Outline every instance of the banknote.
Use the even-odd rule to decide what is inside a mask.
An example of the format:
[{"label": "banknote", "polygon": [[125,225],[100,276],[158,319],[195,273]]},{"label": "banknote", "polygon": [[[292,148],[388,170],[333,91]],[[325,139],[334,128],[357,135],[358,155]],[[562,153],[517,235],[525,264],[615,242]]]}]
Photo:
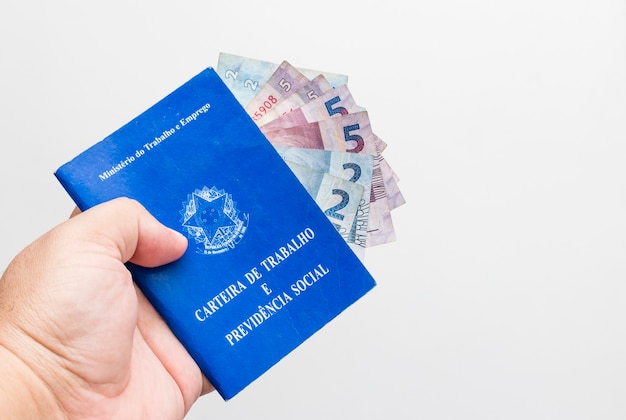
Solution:
[{"label": "banknote", "polygon": [[368,155],[334,151],[310,149],[277,145],[276,149],[283,159],[319,171],[359,184],[364,188],[364,193],[358,208],[355,220],[348,238],[348,242],[363,247],[367,247],[367,240],[369,213],[369,191],[371,190],[374,156]]},{"label": "banknote", "polygon": [[248,104],[277,68],[278,64],[267,61],[221,52],[219,55],[216,71],[243,107]]},{"label": "banknote", "polygon": [[286,128],[311,122],[320,121],[332,117],[362,111],[363,109],[355,101],[347,85],[342,85],[327,92],[315,99],[261,126],[263,132],[281,128]]},{"label": "banknote", "polygon": [[[370,216],[368,222],[368,227],[367,246],[369,247],[376,246],[392,242],[396,240],[396,234],[390,209],[387,200],[377,200],[370,203]],[[374,178],[376,175],[374,172]]]},{"label": "banknote", "polygon": [[395,233],[388,231],[394,227],[388,214],[391,210],[386,182],[390,183],[390,187],[394,193],[394,200],[398,201],[397,197],[399,190],[394,183],[394,174],[389,167],[382,168],[381,163],[386,163],[379,151],[376,140],[377,136],[372,133],[367,111],[361,111],[351,114],[340,115],[336,117],[296,126],[264,132],[269,141],[277,148],[283,146],[342,152],[350,154],[372,156],[373,160],[373,166],[371,184],[369,191],[370,213],[368,225],[368,244],[379,244],[386,240],[395,240]]},{"label": "banknote", "polygon": [[261,130],[273,145],[282,145],[318,149],[343,151],[368,154],[376,156],[375,167],[380,168],[380,179],[376,179],[375,185],[383,185],[377,190],[382,192],[375,196],[390,200],[389,206],[392,210],[405,203],[404,199],[397,183],[398,177],[380,152],[387,146],[372,130],[367,110],[354,113],[342,115],[337,117],[294,126],[267,131],[266,126],[261,126]]},{"label": "banknote", "polygon": [[304,75],[287,61],[283,61],[266,82],[257,92],[256,94],[244,108],[255,122],[258,121],[272,109],[301,88],[309,81]]},{"label": "banknote", "polygon": [[322,71],[313,69],[303,68],[298,68],[307,78],[312,79],[316,77],[317,75],[322,74],[332,87],[334,88],[348,83],[348,77],[347,75],[335,73],[327,71]]},{"label": "banknote", "polygon": [[[371,178],[363,181],[370,184],[370,188],[364,190],[364,196],[358,209],[355,222],[359,226],[352,226],[356,235],[366,230],[365,243],[366,247],[379,245],[395,241],[396,235],[391,215],[391,210],[387,199],[383,176],[381,169],[377,163],[381,155],[376,156],[346,152],[326,151],[311,149],[304,149],[296,147],[277,146],[276,148],[286,161],[290,161],[321,170],[325,167],[319,156],[316,164],[313,159],[303,159],[302,155],[309,153],[311,158],[316,158],[316,154],[329,152],[338,156],[343,156],[347,161],[358,162],[358,157],[373,159]],[[346,173],[342,174],[337,165],[329,165],[328,171],[340,177],[345,177]],[[355,237],[355,243],[362,247],[362,242],[359,235]],[[363,256],[353,247],[354,251],[363,259]],[[290,149],[291,153],[288,156],[284,149]],[[347,243],[352,244],[350,235]],[[300,154],[299,159],[294,156]],[[357,174],[356,170],[353,175]]]},{"label": "banknote", "polygon": [[382,154],[378,153],[376,158],[381,169],[381,174],[383,177],[383,181],[385,185],[385,190],[389,204],[390,210],[394,210],[407,202],[406,201],[398,185],[399,178]]},{"label": "banknote", "polygon": [[317,98],[333,88],[323,74],[320,74],[309,81],[302,87],[293,94],[283,100],[275,105],[260,118],[256,120],[257,125],[261,126]]},{"label": "banknote", "polygon": [[367,111],[359,111],[317,121],[281,128],[273,128],[266,125],[259,127],[273,145],[284,145],[367,154],[374,155],[379,154],[379,148],[377,144],[378,138],[372,131]]},{"label": "banknote", "polygon": [[356,218],[358,209],[364,194],[364,189],[361,185],[297,163],[285,160],[287,164],[298,179],[347,243],[354,243],[355,239],[352,235],[353,226]]},{"label": "banknote", "polygon": [[[279,65],[281,63],[276,63],[245,56],[222,52],[219,55],[216,71],[224,81],[237,99],[245,107],[250,102],[262,85],[266,83],[269,78]],[[318,74],[323,74],[333,88],[348,83],[348,76],[341,74],[320,70],[316,70],[307,68],[298,68],[301,73],[308,79],[314,79]]]}]

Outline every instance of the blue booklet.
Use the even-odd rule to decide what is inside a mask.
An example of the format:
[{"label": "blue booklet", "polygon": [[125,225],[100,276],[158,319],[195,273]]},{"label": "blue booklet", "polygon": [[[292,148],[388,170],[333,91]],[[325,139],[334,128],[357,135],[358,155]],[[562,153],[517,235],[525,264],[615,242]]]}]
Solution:
[{"label": "blue booklet", "polygon": [[124,126],[59,168],[54,174],[81,210],[121,196],[137,199],[162,223],[189,236],[189,248],[180,260],[162,267],[149,269],[128,264],[137,284],[224,399],[230,399],[376,285],[373,278],[213,69],[209,67]]}]

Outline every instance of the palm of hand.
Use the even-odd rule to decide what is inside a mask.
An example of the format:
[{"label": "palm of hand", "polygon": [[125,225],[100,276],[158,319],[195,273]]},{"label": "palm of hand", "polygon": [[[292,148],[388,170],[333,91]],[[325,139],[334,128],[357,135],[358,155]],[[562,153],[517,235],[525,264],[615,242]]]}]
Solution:
[{"label": "palm of hand", "polygon": [[63,228],[54,230],[22,252],[5,273],[0,284],[0,293],[14,297],[10,306],[0,304],[0,318],[5,315],[14,327],[1,336],[7,338],[3,344],[17,355],[36,373],[53,395],[60,409],[73,418],[182,418],[199,395],[209,390],[197,366],[133,282],[130,274],[122,262],[132,258],[145,266],[155,266],[177,259],[185,247],[167,245],[167,241],[156,241],[150,235],[156,228],[150,227],[141,247],[126,249],[104,235],[68,242]]}]

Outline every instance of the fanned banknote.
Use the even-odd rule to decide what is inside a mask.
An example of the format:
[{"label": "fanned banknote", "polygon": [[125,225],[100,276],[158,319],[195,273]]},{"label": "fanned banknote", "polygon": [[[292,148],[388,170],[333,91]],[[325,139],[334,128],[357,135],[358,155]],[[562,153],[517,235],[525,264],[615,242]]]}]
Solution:
[{"label": "fanned banknote", "polygon": [[[347,85],[348,77],[338,74],[300,68],[286,61],[279,64],[221,52],[218,64],[218,72],[223,78],[246,110],[328,217],[342,236],[357,254],[365,248],[396,241],[391,212],[406,202],[399,188],[399,178],[382,154],[389,145],[372,131],[367,109],[357,103]],[[360,179],[355,168],[363,165],[367,174]],[[361,198],[355,203],[356,196]]]},{"label": "fanned banknote", "polygon": [[332,87],[324,75],[320,74],[308,82],[294,93],[273,106],[262,116],[256,121],[257,125],[261,126],[279,117],[288,113],[317,98],[333,88]]},{"label": "fanned banknote", "polygon": [[261,128],[264,132],[282,128],[287,128],[303,124],[319,121],[338,116],[358,112],[364,110],[355,101],[347,85],[342,85],[327,92],[305,104],[292,110],[292,111],[262,125]]},{"label": "fanned banknote", "polygon": [[299,70],[284,60],[277,69],[273,73],[264,85],[258,90],[256,94],[244,108],[256,123],[273,108],[307,84],[309,81]]},{"label": "fanned banknote", "polygon": [[[379,150],[377,146],[378,138],[373,134],[367,111],[362,111],[346,114],[341,114],[333,118],[329,118],[287,127],[269,129],[265,125],[259,128],[273,144],[279,144],[287,139],[304,145],[300,147],[308,147],[374,155],[378,154]],[[288,115],[295,115],[294,112]]]},{"label": "fanned banknote", "polygon": [[397,184],[397,177],[380,152],[386,144],[379,139],[372,131],[367,111],[360,111],[341,115],[323,120],[267,131],[266,126],[261,127],[262,131],[274,146],[287,146],[348,152],[358,154],[366,154],[374,156],[374,173],[371,191],[370,203],[373,210],[368,243],[373,245],[390,241],[394,236],[392,232],[393,228],[387,213],[405,202]]},{"label": "fanned banknote", "polygon": [[362,186],[364,193],[357,208],[356,216],[350,233],[347,239],[348,243],[365,248],[367,244],[369,212],[370,206],[369,193],[371,189],[374,158],[370,155],[359,154],[337,151],[312,149],[284,146],[274,146],[279,154],[288,162],[294,163],[344,179]]},{"label": "fanned banknote", "polygon": [[[252,99],[258,91],[267,81],[280,64],[271,62],[224,52],[219,53],[216,71],[226,84],[240,103],[245,107]],[[308,79],[314,79],[317,75],[322,74],[333,88],[348,83],[348,76],[336,73],[305,68],[299,68],[299,71]]]},{"label": "fanned banknote", "polygon": [[258,91],[266,82],[279,65],[274,63],[221,52],[219,55],[216,71],[240,103],[244,106],[255,96]]},{"label": "fanned banknote", "polygon": [[335,176],[320,170],[316,170],[292,161],[285,161],[293,172],[347,243],[354,243],[353,228],[360,204],[364,194],[364,190],[363,186],[345,179]]},{"label": "fanned banknote", "polygon": [[332,87],[337,87],[348,83],[348,76],[346,75],[324,71],[320,71],[312,69],[300,68],[300,70],[307,78],[312,79],[316,77],[317,75],[322,74]]}]

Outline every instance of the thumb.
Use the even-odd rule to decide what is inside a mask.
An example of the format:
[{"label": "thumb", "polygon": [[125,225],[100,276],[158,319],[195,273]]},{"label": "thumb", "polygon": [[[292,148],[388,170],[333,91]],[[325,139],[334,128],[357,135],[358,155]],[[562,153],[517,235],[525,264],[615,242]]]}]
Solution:
[{"label": "thumb", "polygon": [[137,201],[127,198],[117,198],[94,207],[81,213],[74,212],[70,220],[65,222],[65,228],[75,235],[89,241],[95,241],[110,247],[111,251],[119,255],[113,255],[123,263],[128,261],[144,267],[153,267],[163,265],[178,259],[183,255],[187,247],[187,240],[183,235],[163,225],[155,218]]}]

